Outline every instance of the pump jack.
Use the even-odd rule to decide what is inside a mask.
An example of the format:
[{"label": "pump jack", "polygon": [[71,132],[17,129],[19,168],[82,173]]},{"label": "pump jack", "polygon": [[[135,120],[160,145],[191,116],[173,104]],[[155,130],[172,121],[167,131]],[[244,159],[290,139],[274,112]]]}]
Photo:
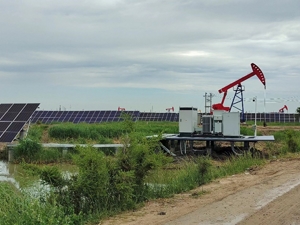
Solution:
[{"label": "pump jack", "polygon": [[285,104],[283,107],[279,109],[279,113],[284,113],[284,110],[288,110],[288,108]]},{"label": "pump jack", "polygon": [[[259,67],[253,63],[251,64],[252,70],[252,72],[237,80],[226,86],[222,88],[217,92],[222,93],[224,93],[221,103],[219,103],[212,105],[212,109],[215,110],[221,110],[228,111],[230,112],[232,108],[233,107],[241,111],[242,118],[241,119],[243,123],[245,120],[244,112],[243,93],[244,90],[241,84],[244,81],[250,78],[255,75],[257,76],[264,86],[265,90],[266,88],[266,81],[263,73]],[[230,107],[227,107],[223,105],[226,97],[228,89],[235,87],[236,85],[235,94]],[[242,105],[241,109],[234,105],[239,103],[243,104]]]},{"label": "pump jack", "polygon": [[173,111],[174,113],[174,107],[170,107],[172,108],[166,108],[167,113],[168,112]]},{"label": "pump jack", "polygon": [[122,109],[119,105],[118,110],[119,111],[125,111],[127,109],[123,108]]}]

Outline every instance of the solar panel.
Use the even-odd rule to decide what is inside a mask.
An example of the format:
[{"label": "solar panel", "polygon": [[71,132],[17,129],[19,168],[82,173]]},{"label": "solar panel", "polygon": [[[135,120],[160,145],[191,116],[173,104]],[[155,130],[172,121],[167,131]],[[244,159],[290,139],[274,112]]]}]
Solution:
[{"label": "solar panel", "polygon": [[50,112],[47,116],[47,121],[46,122],[55,120],[55,119],[57,112],[58,111],[48,111]]},{"label": "solar panel", "polygon": [[29,121],[27,120],[31,117],[32,113],[28,112],[22,112],[13,120],[18,121]]},{"label": "solar panel", "polygon": [[0,121],[0,131],[3,132],[7,129],[11,122],[4,122]]},{"label": "solar panel", "polygon": [[40,121],[44,123],[50,123],[55,121],[60,122],[64,122],[83,123],[81,122],[90,123],[113,122],[122,121],[123,119],[122,114],[125,113],[129,115],[133,121],[141,120],[142,121],[178,121],[178,113],[169,113],[171,112],[163,113],[144,112],[134,111],[118,111],[106,110],[104,111],[39,111],[33,114],[32,119],[35,122]]},{"label": "solar panel", "polygon": [[17,131],[19,132],[23,127],[25,125],[24,122],[12,122],[9,126],[6,131],[9,132],[13,132]]},{"label": "solar panel", "polygon": [[13,104],[1,104],[0,107],[0,120],[9,109],[12,105]]},{"label": "solar panel", "polygon": [[15,138],[19,132],[4,132],[6,133],[2,133],[2,135],[0,137],[0,142],[12,142]]},{"label": "solar panel", "polygon": [[24,108],[26,104],[12,104],[12,105],[6,112],[1,119],[1,121],[14,121],[15,119],[20,113]]},{"label": "solar panel", "polygon": [[18,134],[23,128],[39,105],[39,103],[35,103],[27,104],[20,103],[16,104],[0,104],[0,142],[12,142]]},{"label": "solar panel", "polygon": [[13,105],[11,104],[1,104],[0,107],[0,112],[4,112],[4,113]]},{"label": "solar panel", "polygon": [[32,118],[31,122],[36,123],[37,122],[39,117],[42,112],[43,111],[35,111],[32,116]]}]

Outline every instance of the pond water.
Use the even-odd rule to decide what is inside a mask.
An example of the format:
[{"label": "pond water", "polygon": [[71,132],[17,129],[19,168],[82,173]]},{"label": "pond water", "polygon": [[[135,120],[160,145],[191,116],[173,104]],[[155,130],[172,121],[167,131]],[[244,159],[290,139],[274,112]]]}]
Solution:
[{"label": "pond water", "polygon": [[[0,182],[9,182],[14,185],[17,189],[21,190],[31,196],[36,197],[40,197],[46,193],[48,193],[50,189],[50,187],[42,183],[38,176],[34,176],[27,173],[23,170],[21,165],[11,163],[6,161],[0,160]],[[76,173],[77,171],[77,167],[73,165],[67,164],[56,164],[62,172],[64,176],[68,177],[72,174]],[[43,167],[43,165],[40,166]]]},{"label": "pond water", "polygon": [[18,188],[20,188],[19,183],[20,182],[17,182],[14,176],[15,166],[14,164],[11,164],[7,162],[0,160],[0,182],[6,181],[7,182],[11,182],[12,184]]}]

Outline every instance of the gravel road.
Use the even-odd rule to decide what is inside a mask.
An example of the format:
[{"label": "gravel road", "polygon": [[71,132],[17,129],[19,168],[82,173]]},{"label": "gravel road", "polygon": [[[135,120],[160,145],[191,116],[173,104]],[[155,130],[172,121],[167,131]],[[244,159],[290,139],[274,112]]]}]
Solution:
[{"label": "gravel road", "polygon": [[[220,224],[250,224],[300,224],[300,159],[283,159],[281,160],[274,160],[262,168],[255,168],[242,174],[232,176],[220,179],[204,186],[186,193],[177,195],[170,199],[162,199],[149,202],[142,208],[133,212],[127,212],[102,222],[99,224],[112,225],[148,225],[153,224],[162,225],[197,224],[201,225]],[[196,198],[194,193],[198,193],[203,190],[207,193]]]}]

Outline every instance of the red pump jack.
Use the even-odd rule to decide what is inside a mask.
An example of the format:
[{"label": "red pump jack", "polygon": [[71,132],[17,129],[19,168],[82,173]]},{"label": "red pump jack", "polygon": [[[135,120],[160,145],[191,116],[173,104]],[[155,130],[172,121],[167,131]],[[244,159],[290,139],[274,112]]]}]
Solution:
[{"label": "red pump jack", "polygon": [[285,104],[280,110],[279,108],[279,113],[284,113],[284,110],[288,110],[288,108]]},{"label": "red pump jack", "polygon": [[[226,86],[222,88],[217,92],[222,93],[224,93],[221,103],[213,104],[212,107],[213,110],[221,110],[228,111],[230,112],[232,108],[233,107],[241,111],[242,113],[241,122],[245,122],[244,112],[243,93],[244,90],[241,84],[244,81],[250,78],[255,75],[257,76],[264,86],[265,90],[266,88],[266,81],[263,73],[259,67],[253,63],[251,64],[252,72],[237,80]],[[223,105],[226,97],[228,89],[235,87],[236,85],[235,94],[232,102],[230,107],[227,107]],[[235,106],[238,102],[239,103],[243,104],[241,108],[239,108]]]}]

